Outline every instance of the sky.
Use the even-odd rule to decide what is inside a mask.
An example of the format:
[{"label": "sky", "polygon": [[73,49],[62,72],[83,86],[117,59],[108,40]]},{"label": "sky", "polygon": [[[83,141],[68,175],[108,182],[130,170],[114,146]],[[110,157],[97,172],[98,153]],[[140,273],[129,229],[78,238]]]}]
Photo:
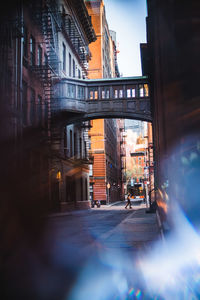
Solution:
[{"label": "sky", "polygon": [[140,43],[146,43],[146,17],[147,15],[146,0],[104,0],[105,7],[107,20],[108,21],[109,29],[116,31],[117,43],[119,51],[118,56],[118,63],[120,75],[124,77],[131,76],[142,76],[140,54]]}]

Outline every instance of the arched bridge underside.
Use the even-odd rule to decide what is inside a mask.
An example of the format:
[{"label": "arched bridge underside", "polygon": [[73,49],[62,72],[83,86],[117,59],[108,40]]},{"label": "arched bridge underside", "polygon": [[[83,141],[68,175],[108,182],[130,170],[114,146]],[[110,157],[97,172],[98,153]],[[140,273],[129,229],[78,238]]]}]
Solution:
[{"label": "arched bridge underside", "polygon": [[54,97],[52,110],[57,119],[67,124],[79,121],[84,121],[92,119],[109,118],[120,118],[135,119],[152,122],[152,118],[149,94],[148,79],[145,75],[141,77],[116,78],[108,79],[87,80],[75,79],[63,79],[54,84]]}]

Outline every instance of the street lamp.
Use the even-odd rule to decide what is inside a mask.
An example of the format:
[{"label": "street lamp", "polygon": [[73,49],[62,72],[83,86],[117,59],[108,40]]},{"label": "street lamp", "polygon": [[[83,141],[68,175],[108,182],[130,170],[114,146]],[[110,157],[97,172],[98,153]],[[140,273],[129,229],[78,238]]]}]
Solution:
[{"label": "street lamp", "polygon": [[108,182],[107,186],[108,192],[108,203],[109,205],[109,200],[110,194],[109,196],[110,191],[110,187],[111,187],[110,183]]}]

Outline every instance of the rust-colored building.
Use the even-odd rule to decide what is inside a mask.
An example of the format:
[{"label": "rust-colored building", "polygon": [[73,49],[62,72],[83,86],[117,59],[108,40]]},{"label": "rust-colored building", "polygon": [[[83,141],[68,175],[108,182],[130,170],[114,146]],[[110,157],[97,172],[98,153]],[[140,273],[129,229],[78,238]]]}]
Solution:
[{"label": "rust-colored building", "polygon": [[[117,152],[117,142],[118,130],[116,120],[112,119],[99,119],[97,120],[93,120],[93,126],[90,131],[91,145],[91,151],[94,158],[93,170],[92,171],[90,190],[91,194],[91,200],[99,200],[103,203],[113,202],[120,199],[120,195],[118,185],[118,176],[120,168],[118,161],[119,152]],[[114,31],[110,33],[106,18],[104,2],[101,0],[96,1],[85,1],[88,12],[91,17],[92,22],[97,38],[97,40],[89,46],[91,52],[92,58],[89,63],[88,77],[91,79],[116,77],[117,68],[116,55],[115,36]],[[120,188],[121,190],[121,183]]]}]

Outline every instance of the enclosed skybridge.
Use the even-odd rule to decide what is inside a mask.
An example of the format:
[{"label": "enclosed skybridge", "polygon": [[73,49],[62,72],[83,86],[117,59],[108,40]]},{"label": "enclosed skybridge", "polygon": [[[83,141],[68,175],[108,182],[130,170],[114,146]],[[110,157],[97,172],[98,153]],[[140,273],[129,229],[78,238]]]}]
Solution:
[{"label": "enclosed skybridge", "polygon": [[53,110],[58,116],[60,113],[60,117],[65,118],[65,112],[68,119],[71,111],[74,119],[85,121],[84,120],[104,118],[122,118],[135,119],[152,122],[152,116],[151,114],[148,79],[145,75],[140,77],[115,78],[107,79],[85,80],[68,78],[64,78],[54,85],[54,91]]}]

